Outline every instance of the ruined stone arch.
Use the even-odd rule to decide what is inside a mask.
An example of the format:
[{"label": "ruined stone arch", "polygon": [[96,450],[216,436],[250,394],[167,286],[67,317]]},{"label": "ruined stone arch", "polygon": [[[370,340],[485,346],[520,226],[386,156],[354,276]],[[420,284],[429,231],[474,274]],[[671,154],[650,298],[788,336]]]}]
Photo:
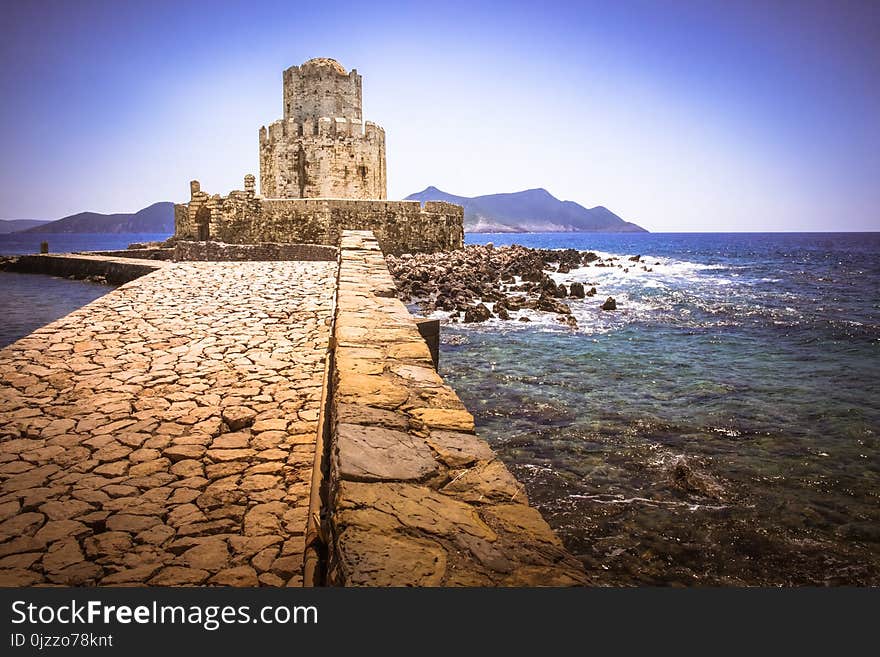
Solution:
[{"label": "ruined stone arch", "polygon": [[196,214],[195,220],[197,231],[197,237],[199,241],[208,241],[210,238],[210,225],[211,211],[204,205],[199,208]]}]

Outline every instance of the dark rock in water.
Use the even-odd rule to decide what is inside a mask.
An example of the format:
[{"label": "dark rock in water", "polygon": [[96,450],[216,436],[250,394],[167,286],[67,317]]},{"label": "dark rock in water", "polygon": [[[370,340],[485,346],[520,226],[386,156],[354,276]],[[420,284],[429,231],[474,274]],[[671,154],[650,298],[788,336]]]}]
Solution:
[{"label": "dark rock in water", "polygon": [[595,287],[591,287],[589,291],[586,292],[586,296],[589,297],[595,296],[597,293],[597,291]]},{"label": "dark rock in water", "polygon": [[718,499],[723,497],[724,489],[722,485],[710,475],[699,471],[692,466],[684,456],[678,456],[668,466],[670,482],[672,486],[685,492]]},{"label": "dark rock in water", "polygon": [[12,269],[19,262],[20,258],[17,256],[0,256],[0,271],[4,271],[8,269]]},{"label": "dark rock in water", "polygon": [[839,536],[845,539],[850,540],[866,541],[876,543],[880,543],[880,527],[867,522],[853,522],[838,527],[835,533]]},{"label": "dark rock in water", "polygon": [[[596,294],[595,288],[586,292],[584,283],[559,284],[548,275],[549,271],[572,271],[592,262],[602,266],[613,266],[613,256],[603,260],[593,252],[579,252],[573,249],[531,249],[519,245],[491,246],[469,245],[456,251],[399,256],[388,255],[386,259],[397,288],[397,297],[407,303],[417,302],[425,314],[440,311],[448,313],[450,320],[458,319],[471,323],[485,321],[495,316],[510,318],[515,312],[526,308],[570,317],[571,310],[563,301],[567,296],[582,298]],[[492,312],[485,306],[489,303],[496,304]]]},{"label": "dark rock in water", "polygon": [[641,256],[640,255],[636,255],[628,258],[629,261],[635,262],[639,262],[641,258]]},{"label": "dark rock in water", "polygon": [[539,287],[540,291],[555,295],[557,289],[557,285],[550,277],[544,276],[540,283]]},{"label": "dark rock in water", "polygon": [[475,306],[468,307],[464,315],[464,323],[477,323],[486,321],[492,317],[491,311],[482,303],[480,303]]},{"label": "dark rock in water", "polygon": [[531,322],[531,320],[526,316],[520,316],[519,319],[520,322]]},{"label": "dark rock in water", "polygon": [[570,268],[566,265],[563,264],[558,267],[557,272],[560,273],[570,273]]},{"label": "dark rock in water", "polygon": [[615,299],[612,297],[608,297],[605,302],[601,305],[601,309],[608,311],[617,309],[617,305]]},{"label": "dark rock in water", "polygon": [[579,328],[576,319],[571,315],[560,315],[559,315],[556,320],[567,325],[572,328]]},{"label": "dark rock in water", "polygon": [[570,314],[571,311],[568,305],[553,298],[545,295],[540,297],[535,305],[535,309],[540,311],[557,313],[558,314]]}]

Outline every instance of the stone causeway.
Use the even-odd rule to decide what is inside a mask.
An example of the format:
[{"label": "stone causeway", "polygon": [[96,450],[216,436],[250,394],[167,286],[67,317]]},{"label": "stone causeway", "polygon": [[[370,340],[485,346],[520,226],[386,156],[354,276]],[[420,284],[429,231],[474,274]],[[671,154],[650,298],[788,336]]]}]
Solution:
[{"label": "stone causeway", "polygon": [[475,433],[473,417],[434,368],[428,347],[405,306],[399,300],[377,241],[371,232],[348,231],[334,259],[220,262],[153,260],[91,255],[30,257],[28,267],[59,273],[82,267],[91,275],[103,267],[129,282],[0,351],[0,586],[62,585],[235,586],[568,586],[586,583],[581,563],[567,552],[491,447]]}]

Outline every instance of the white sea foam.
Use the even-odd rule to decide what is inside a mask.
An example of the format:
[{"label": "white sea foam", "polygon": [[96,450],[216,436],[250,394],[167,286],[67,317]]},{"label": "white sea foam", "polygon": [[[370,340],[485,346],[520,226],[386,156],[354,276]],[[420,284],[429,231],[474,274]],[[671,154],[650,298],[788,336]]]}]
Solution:
[{"label": "white sea foam", "polygon": [[727,505],[718,505],[700,504],[688,502],[672,500],[661,500],[643,497],[626,497],[622,495],[598,495],[572,494],[567,496],[570,499],[582,499],[601,504],[622,505],[642,504],[650,506],[683,508],[692,512],[700,510],[723,510],[730,507]]},{"label": "white sea foam", "polygon": [[[697,286],[726,286],[735,282],[729,278],[711,273],[726,268],[722,265],[701,263],[643,254],[639,262],[629,261],[628,256],[602,251],[593,251],[608,266],[598,267],[594,264],[576,268],[567,273],[547,272],[554,282],[569,287],[574,282],[582,283],[586,289],[595,286],[598,293],[593,297],[564,299],[578,323],[578,329],[572,329],[560,321],[556,314],[525,309],[510,312],[511,320],[502,320],[494,316],[485,322],[471,324],[457,323],[461,327],[471,330],[512,331],[528,329],[542,331],[564,332],[573,330],[590,335],[598,335],[610,332],[632,322],[645,319],[662,312],[668,312],[675,303],[673,296],[680,290],[690,290]],[[601,311],[600,306],[608,296],[613,296],[617,303],[617,311]],[[448,313],[437,310],[429,317],[448,322]],[[522,281],[518,275],[510,287],[521,285]],[[494,302],[484,302],[494,315]],[[682,309],[682,317],[691,314],[687,309]],[[528,318],[529,322],[519,321],[520,316]]]}]

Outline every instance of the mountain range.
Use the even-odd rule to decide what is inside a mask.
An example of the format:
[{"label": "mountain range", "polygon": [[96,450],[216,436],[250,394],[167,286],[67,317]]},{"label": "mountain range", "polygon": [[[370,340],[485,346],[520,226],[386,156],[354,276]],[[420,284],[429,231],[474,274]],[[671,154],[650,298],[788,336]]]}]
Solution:
[{"label": "mountain range", "polygon": [[49,222],[50,221],[40,220],[19,219],[17,220],[0,220],[0,234],[6,234],[25,231],[26,230]]},{"label": "mountain range", "polygon": [[[572,201],[561,201],[544,189],[532,189],[519,192],[467,197],[450,194],[432,186],[409,196],[405,200],[430,201],[445,201],[462,205],[465,211],[465,231],[471,232],[648,232],[638,225],[624,220],[603,206],[586,208]],[[0,221],[0,233],[18,232],[48,234],[67,233],[174,233],[174,203],[165,201],[155,203],[135,213],[104,214],[93,212],[82,212],[55,221],[21,220]]]},{"label": "mountain range", "polygon": [[157,202],[135,213],[104,214],[93,212],[83,212],[28,228],[23,232],[32,233],[174,233],[174,204],[170,202]]},{"label": "mountain range", "polygon": [[430,201],[446,201],[464,206],[465,232],[649,232],[634,223],[625,221],[617,215],[603,206],[597,206],[589,209],[571,201],[561,201],[542,188],[525,190],[520,192],[495,194],[472,197],[456,196],[431,186],[422,191],[408,196],[406,200]]}]

